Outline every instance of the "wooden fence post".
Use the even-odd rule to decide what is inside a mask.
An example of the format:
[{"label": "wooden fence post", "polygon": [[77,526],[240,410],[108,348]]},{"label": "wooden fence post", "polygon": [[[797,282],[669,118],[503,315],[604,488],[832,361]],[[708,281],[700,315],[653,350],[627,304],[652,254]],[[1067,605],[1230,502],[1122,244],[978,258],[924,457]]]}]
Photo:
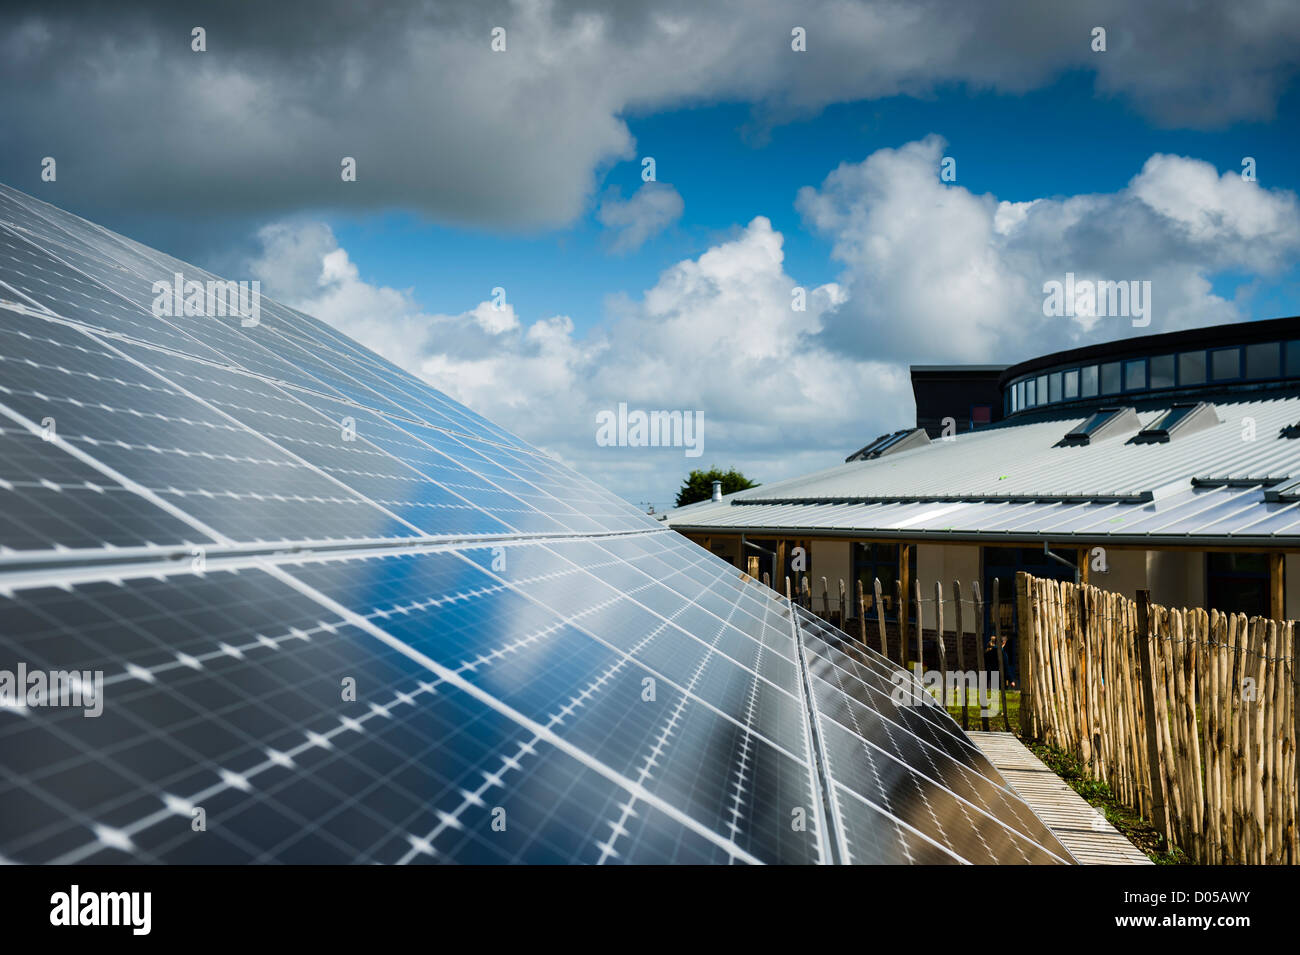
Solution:
[{"label": "wooden fence post", "polygon": [[1039,723],[1036,712],[1037,702],[1034,697],[1032,680],[1034,647],[1032,639],[1026,640],[1032,630],[1032,623],[1030,619],[1029,574],[1019,570],[1016,574],[1017,623],[1020,669],[1018,673],[1021,693],[1020,720],[1022,732],[1034,739],[1039,739]]},{"label": "wooden fence post", "polygon": [[787,602],[791,601],[792,594],[791,581],[790,577],[786,574],[785,581],[785,595]]},{"label": "wooden fence post", "polygon": [[979,581],[975,579],[972,583],[972,595],[975,617],[975,641],[977,673],[977,698],[980,704],[980,712],[981,730],[988,732],[990,727],[987,711],[987,696],[980,686],[987,686],[988,670],[985,664],[985,640],[984,607],[982,591]]},{"label": "wooden fence post", "polygon": [[889,655],[882,596],[882,589],[880,581],[877,576],[874,580],[874,597],[877,614],[881,653],[888,660]]},{"label": "wooden fence post", "polygon": [[1164,835],[1169,829],[1166,813],[1158,737],[1159,729],[1156,718],[1154,678],[1150,645],[1151,633],[1151,603],[1149,590],[1139,590],[1136,595],[1137,613],[1137,639],[1141,670],[1142,705],[1145,725],[1147,763],[1145,776],[1151,793],[1151,807],[1152,821],[1160,834],[1160,848],[1165,849]]},{"label": "wooden fence post", "polygon": [[770,575],[768,571],[764,571],[762,575],[762,581],[764,586],[770,588]]},{"label": "wooden fence post", "polygon": [[1286,625],[1288,666],[1291,678],[1292,710],[1289,730],[1290,744],[1289,750],[1290,770],[1284,775],[1290,792],[1284,793],[1284,803],[1288,809],[1288,823],[1284,834],[1288,843],[1289,861],[1292,865],[1300,864],[1300,821],[1297,817],[1300,800],[1300,757],[1300,669],[1297,665],[1297,652],[1300,648],[1300,633],[1296,633],[1295,621],[1288,621]]},{"label": "wooden fence post", "polygon": [[846,604],[846,589],[844,580],[840,577],[839,582],[839,612],[840,616],[839,625],[841,629],[847,629]]},{"label": "wooden fence post", "polygon": [[935,580],[935,589],[936,639],[939,661],[939,669],[941,680],[943,706],[946,712],[949,699],[949,691],[946,661],[946,650],[944,645],[943,622],[943,602],[941,581]]},{"label": "wooden fence post", "polygon": [[915,633],[917,653],[917,660],[923,675],[925,667],[923,651],[923,610],[921,584],[919,579],[913,581],[915,606]]},{"label": "wooden fence post", "polygon": [[[992,615],[993,641],[995,648],[998,668],[1000,695],[1000,702],[1005,732],[1011,732],[1006,691],[1006,678],[1004,658],[1004,638],[1001,632],[1001,620],[1000,579],[995,577],[993,581],[993,608]],[[1025,732],[1023,694],[1022,689],[1022,701],[1020,725],[1022,733]]]},{"label": "wooden fence post", "polygon": [[961,723],[963,730],[968,730],[968,695],[967,672],[965,664],[963,615],[962,610],[962,597],[960,581],[954,580],[953,587],[955,614],[956,648],[958,681],[961,687]]},{"label": "wooden fence post", "polygon": [[858,613],[860,625],[860,639],[865,647],[867,644],[867,635],[866,612],[864,591],[861,579],[856,580],[856,592],[858,608]]},{"label": "wooden fence post", "polygon": [[1289,791],[1285,800],[1289,815],[1288,829],[1286,834],[1289,845],[1289,862],[1294,865],[1300,864],[1300,821],[1297,817],[1300,800],[1300,757],[1300,723],[1300,669],[1297,658],[1300,647],[1300,633],[1296,633],[1295,621],[1288,621],[1286,625],[1287,633],[1288,666],[1291,674],[1292,709],[1290,731],[1290,771],[1286,774]]},{"label": "wooden fence post", "polygon": [[1083,585],[1075,584],[1070,587],[1070,612],[1074,630],[1073,658],[1075,694],[1075,730],[1081,757],[1086,765],[1091,766],[1091,739],[1089,727],[1089,703],[1088,696],[1089,664],[1086,634],[1087,621],[1083,609]]},{"label": "wooden fence post", "polygon": [[895,580],[897,608],[897,623],[900,640],[900,665],[907,669],[908,637],[907,633],[908,619],[908,607],[901,581]]}]

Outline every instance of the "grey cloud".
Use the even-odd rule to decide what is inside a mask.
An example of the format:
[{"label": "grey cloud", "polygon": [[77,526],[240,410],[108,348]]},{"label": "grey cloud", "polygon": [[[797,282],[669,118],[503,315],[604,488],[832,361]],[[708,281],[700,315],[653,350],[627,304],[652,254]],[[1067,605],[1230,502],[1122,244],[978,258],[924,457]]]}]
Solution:
[{"label": "grey cloud", "polygon": [[[842,101],[899,94],[923,96],[952,83],[1013,93],[1039,87],[1068,70],[1092,71],[1099,94],[1122,96],[1157,122],[1198,127],[1273,117],[1280,94],[1296,75],[1300,9],[1297,5],[1102,1],[1081,9],[1026,0],[972,4],[955,0],[818,0],[794,11],[780,2],[532,3],[479,3],[286,2],[217,4],[198,13],[172,3],[8,4],[0,15],[1,179],[33,187],[40,157],[53,154],[60,162],[57,202],[96,213],[126,209],[173,216],[262,217],[300,210],[408,208],[440,221],[526,229],[562,226],[588,207],[598,171],[635,153],[624,118],[629,112],[722,100],[750,101],[761,122],[777,122]],[[1108,53],[1092,54],[1087,41],[1094,24],[1108,27]],[[494,25],[507,28],[508,52],[492,54],[489,33]],[[341,157],[358,159],[358,182],[340,182]],[[207,29],[208,53],[190,52],[190,28]],[[789,50],[793,26],[807,29],[808,52]]]}]

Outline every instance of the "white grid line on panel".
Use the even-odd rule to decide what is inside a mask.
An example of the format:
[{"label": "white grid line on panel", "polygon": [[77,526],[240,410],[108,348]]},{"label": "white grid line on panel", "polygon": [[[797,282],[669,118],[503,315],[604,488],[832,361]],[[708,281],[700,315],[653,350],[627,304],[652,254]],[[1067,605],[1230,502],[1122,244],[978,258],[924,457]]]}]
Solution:
[{"label": "white grid line on panel", "polygon": [[[593,537],[640,537],[671,533],[667,528],[604,532],[599,535],[545,534],[492,538],[459,538],[447,540],[403,539],[378,539],[341,543],[337,540],[243,544],[233,543],[210,546],[201,541],[207,573],[258,566],[262,560],[287,564],[445,552],[466,548],[505,547],[560,540],[589,540]],[[95,561],[76,560],[73,552],[53,552],[35,568],[26,568],[24,555],[13,555],[10,562],[21,569],[6,570],[0,565],[0,596],[48,585],[64,587],[103,580],[118,582],[140,578],[159,578],[196,573],[189,564],[194,553],[179,546],[168,545],[145,549],[141,560],[117,560],[127,556],[125,548],[95,551]],[[174,515],[194,527],[194,519],[178,508]],[[67,566],[53,566],[61,557],[70,560]]]},{"label": "white grid line on panel", "polygon": [[[430,537],[418,527],[357,491],[328,472],[278,444],[265,435],[252,428],[200,396],[177,384],[168,377],[144,364],[107,342],[101,342],[105,347],[115,352],[125,360],[155,377],[188,398],[230,422],[238,428],[285,454],[302,466],[341,488],[360,501],[370,505],[395,521],[409,528],[418,536],[424,538]],[[83,333],[95,338],[91,331],[83,329]]]},{"label": "white grid line on panel", "polygon": [[589,768],[632,793],[679,823],[731,854],[753,864],[759,864],[759,860],[726,838],[704,826],[672,805],[654,795],[545,727],[509,706],[426,655],[394,637],[364,618],[276,566],[267,564],[265,570],[388,645],[401,652],[464,692],[529,730]]},{"label": "white grid line on panel", "polygon": [[[499,756],[503,766],[492,774],[484,773],[485,783],[472,794],[464,793],[462,800],[452,812],[441,812],[439,825],[423,836],[407,835],[413,848],[396,861],[405,865],[421,853],[436,855],[434,844],[438,836],[448,829],[455,827],[460,814],[471,805],[475,804],[488,789],[501,784],[501,778],[505,773],[520,769],[521,756],[535,754],[535,745],[543,739],[534,733],[528,741],[518,743],[519,750],[513,757]],[[617,674],[632,662],[630,656],[618,659],[577,693],[572,695],[557,711],[549,715],[545,727],[551,730],[559,726]],[[661,627],[641,640],[638,647],[648,644],[663,628]],[[557,629],[564,626],[564,622],[559,622],[549,629]],[[466,665],[459,669],[470,668]]]},{"label": "white grid line on panel", "polygon": [[[578,622],[577,618],[559,611],[533,595],[517,587],[514,582],[503,578],[460,555],[466,561],[531,602],[568,623],[602,645],[621,655],[627,656],[628,652],[601,637]],[[657,679],[681,692],[685,692],[680,684],[639,658],[632,658],[635,663]],[[732,715],[720,709],[711,703],[692,694],[698,703],[743,730],[743,724]],[[802,765],[805,761],[796,754],[791,752],[778,742],[756,732],[754,736]],[[698,637],[683,628],[672,620],[643,606],[643,610],[707,647]],[[781,693],[787,692],[775,684],[771,685]],[[624,594],[618,594],[616,599],[630,599]],[[741,666],[745,671],[752,672],[749,668]],[[682,609],[694,603],[688,602]]]},{"label": "white grid line on panel", "polygon": [[[697,665],[674,708],[662,725],[654,746],[645,756],[636,780],[638,784],[644,784],[652,777],[654,769],[666,749],[688,703],[695,698],[693,691],[697,682],[713,657],[717,642],[725,631],[720,628],[708,650]],[[605,842],[598,845],[601,851],[597,864],[602,865],[611,857],[617,858],[619,854],[613,847],[619,836],[627,832],[625,824],[634,813],[637,799],[630,796],[620,809],[620,816],[616,822],[606,823],[612,829]],[[733,802],[733,810],[738,810],[728,827],[733,841],[740,831],[736,824],[740,802],[738,796]],[[754,734],[749,719],[742,726],[744,734],[746,752]],[[741,768],[737,771],[742,773],[747,757],[742,757]]]},{"label": "white grid line on panel", "polygon": [[[878,752],[886,758],[927,781],[937,789],[947,793],[960,803],[992,821],[1017,837],[1033,845],[1062,862],[1067,861],[1037,842],[1033,838],[1009,825],[982,807],[972,802],[921,771],[918,767],[910,765],[891,752],[885,749],[866,737],[856,725],[856,717],[854,717],[855,730],[850,733],[855,739],[868,748],[867,753]],[[972,826],[972,830],[980,834],[978,827]],[[850,732],[848,728],[837,723],[846,732]],[[819,721],[823,718],[818,711],[817,716]],[[813,705],[816,710],[814,698]]]},{"label": "white grid line on panel", "polygon": [[[124,301],[143,316],[148,315],[135,303],[103,282],[79,269],[40,243],[39,237],[27,234],[14,224],[5,221],[3,226],[16,237],[82,277],[87,281],[100,287]],[[203,356],[174,351],[164,346],[134,338],[128,334],[85,324],[76,320],[56,315],[30,297],[14,290],[16,294],[22,295],[43,311],[42,317],[57,317],[65,323],[108,335],[146,347],[154,348],[194,360],[211,362]],[[156,319],[179,335],[212,352],[223,355],[231,364],[227,367],[252,375],[270,383],[290,387],[300,387],[281,380],[259,374],[238,364],[213,345],[208,345],[186,332],[179,326],[161,319]],[[498,447],[537,456],[535,451],[501,443],[486,435],[479,436],[442,425],[421,420],[421,424],[455,437],[465,437]],[[311,372],[294,365],[300,373],[316,381],[329,391],[319,392],[322,396],[363,408],[377,414],[389,414],[382,409],[363,404],[335,390]],[[269,363],[273,363],[276,357],[265,345],[233,326],[224,326],[226,330],[236,335],[248,347],[258,353],[265,352]],[[342,378],[374,394],[385,403],[393,404],[372,388],[344,373],[338,372]],[[214,279],[219,278],[207,271],[186,263],[187,267],[197,274],[206,275]],[[116,236],[92,223],[85,223],[94,229],[104,232],[110,242],[116,243]],[[128,272],[146,281],[151,278],[118,261]],[[53,228],[63,230],[59,225],[38,212],[33,212]],[[158,266],[169,275],[175,270],[160,261]],[[149,253],[155,252],[142,246]],[[438,410],[430,405],[430,410]]]},{"label": "white grid line on panel", "polygon": [[[114,482],[131,491],[210,538],[210,542],[225,544],[233,543],[218,531],[191,517],[179,508],[162,498],[153,491],[114,470],[83,450],[68,442],[56,433],[51,433],[47,439],[66,453],[103,474]],[[43,429],[34,422],[0,402],[0,413],[38,437],[43,437]]]},{"label": "white grid line on panel", "polygon": [[[73,265],[38,242],[34,236],[24,235],[8,224],[4,224],[0,227],[13,236],[64,267],[80,276],[87,282],[102,289],[128,305],[130,310],[138,314],[141,320],[148,319],[166,327],[182,338],[194,342],[196,346],[220,354],[214,349],[188,333],[178,326],[146,311],[139,305],[115,289]],[[87,328],[95,327],[78,323]],[[58,314],[51,311],[54,316]]]},{"label": "white grid line on panel", "polygon": [[921,830],[913,826],[861,794],[838,782],[834,782],[836,793],[843,793],[853,798],[891,820],[896,824],[934,846],[964,865],[972,865],[970,861],[965,859],[950,848],[936,840]]}]

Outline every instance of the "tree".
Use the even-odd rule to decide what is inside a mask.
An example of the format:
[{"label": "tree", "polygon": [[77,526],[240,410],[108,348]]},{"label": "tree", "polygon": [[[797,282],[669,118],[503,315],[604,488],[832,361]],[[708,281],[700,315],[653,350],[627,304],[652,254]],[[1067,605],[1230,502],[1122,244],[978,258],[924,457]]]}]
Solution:
[{"label": "tree", "polygon": [[724,472],[716,467],[706,471],[697,469],[691,471],[677,494],[675,506],[680,507],[701,501],[709,500],[712,496],[712,481],[720,480],[724,494],[759,486],[757,482],[752,482],[734,468]]}]

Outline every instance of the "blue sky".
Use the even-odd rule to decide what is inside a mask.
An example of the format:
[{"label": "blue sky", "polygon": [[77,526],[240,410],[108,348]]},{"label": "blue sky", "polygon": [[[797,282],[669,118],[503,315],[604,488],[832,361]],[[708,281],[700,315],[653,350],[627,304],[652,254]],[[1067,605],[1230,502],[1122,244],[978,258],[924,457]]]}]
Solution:
[{"label": "blue sky", "polygon": [[[1271,188],[1300,191],[1300,131],[1294,123],[1242,122],[1211,130],[1163,128],[1144,119],[1121,99],[1096,96],[1092,75],[1078,71],[1041,90],[1018,96],[972,91],[960,84],[925,99],[901,96],[830,106],[816,116],[756,132],[749,104],[723,103],[626,117],[639,154],[656,158],[659,181],[672,184],[686,201],[682,219],[631,254],[611,254],[593,207],[569,227],[525,232],[432,224],[411,213],[324,217],[369,282],[410,290],[431,311],[464,311],[486,298],[493,286],[505,286],[516,309],[531,318],[567,313],[581,332],[603,321],[605,296],[638,293],[674,262],[698,255],[756,215],[766,215],[785,237],[786,271],[807,286],[833,281],[839,270],[830,258],[831,242],[804,228],[794,200],[800,187],[817,184],[841,162],[857,163],[880,147],[895,147],[937,132],[950,144],[946,154],[958,159],[958,184],[1009,201],[1120,190],[1152,154],[1162,152],[1204,159],[1221,172],[1240,170],[1243,155],[1254,156],[1261,179]],[[1254,319],[1300,314],[1300,273],[1294,268],[1256,291],[1247,315]],[[626,197],[641,185],[641,162],[636,158],[614,164],[600,177],[597,195],[615,187]],[[1214,290],[1227,298],[1253,279],[1248,273],[1229,269],[1216,274]],[[1300,90],[1293,84],[1279,104],[1279,114],[1300,118]]]},{"label": "blue sky", "polygon": [[[1041,285],[1066,274],[1153,281],[1153,331],[1300,314],[1300,56],[1300,8],[1259,2],[1228,5],[1100,0],[1082,9],[1011,0],[979,6],[949,0],[696,4],[685,0],[597,9],[579,0],[509,0],[391,7],[382,19],[335,0],[287,8],[272,22],[237,4],[205,14],[210,49],[197,57],[188,45],[190,13],[140,0],[107,12],[19,6],[0,14],[0,68],[12,93],[0,107],[0,179],[138,239],[231,276],[260,278],[266,291],[320,317],[634,501],[666,506],[689,467],[722,465],[767,482],[833,464],[877,434],[911,422],[910,363],[1003,362],[1139,332],[1124,321],[1045,319]],[[602,447],[594,440],[596,416],[620,404],[702,414],[705,454],[688,459],[679,448]],[[492,53],[485,38],[496,24],[509,29],[509,51]],[[58,182],[40,181],[39,157],[58,156]],[[655,157],[658,187],[642,186],[641,157]],[[357,182],[340,181],[340,156],[358,159]],[[939,181],[943,156],[957,160],[956,182]],[[1242,157],[1255,157],[1258,182],[1241,181]],[[791,49],[792,24],[807,30],[807,50]],[[1107,28],[1108,50],[1091,48],[1095,25]],[[807,310],[791,309],[793,287],[807,290]],[[496,286],[507,290],[504,310],[490,304]]]}]

